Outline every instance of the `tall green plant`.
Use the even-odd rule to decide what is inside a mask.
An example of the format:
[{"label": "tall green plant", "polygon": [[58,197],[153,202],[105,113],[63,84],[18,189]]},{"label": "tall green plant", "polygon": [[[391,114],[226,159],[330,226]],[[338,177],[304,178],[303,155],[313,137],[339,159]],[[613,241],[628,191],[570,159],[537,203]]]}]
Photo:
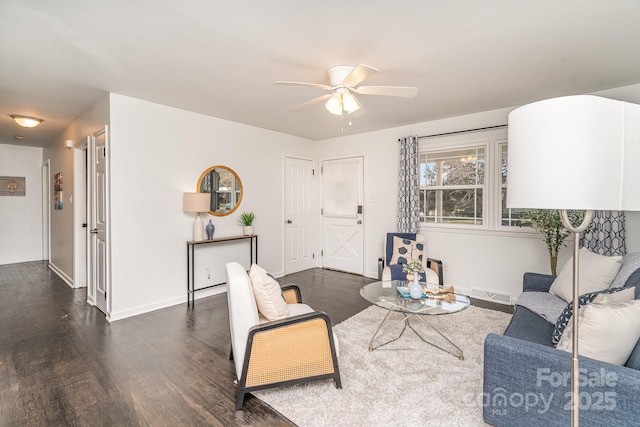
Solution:
[{"label": "tall green plant", "polygon": [[[531,225],[537,231],[541,233],[546,244],[549,252],[551,271],[552,275],[557,275],[557,267],[558,255],[560,248],[567,245],[566,240],[572,233],[564,227],[558,210],[535,209],[531,210],[522,211],[521,218],[518,222],[519,226]],[[584,217],[584,211],[580,211],[568,210],[568,216],[572,225],[576,226],[580,225]],[[586,232],[590,231],[591,225],[587,228]]]}]

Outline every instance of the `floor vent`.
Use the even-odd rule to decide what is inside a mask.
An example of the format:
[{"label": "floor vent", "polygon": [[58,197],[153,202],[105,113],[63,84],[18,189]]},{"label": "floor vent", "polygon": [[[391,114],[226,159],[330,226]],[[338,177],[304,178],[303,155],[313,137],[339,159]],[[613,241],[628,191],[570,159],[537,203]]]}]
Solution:
[{"label": "floor vent", "polygon": [[507,294],[479,289],[472,289],[470,296],[475,298],[497,302],[499,303],[511,305],[512,304],[511,299],[512,299],[510,294]]}]

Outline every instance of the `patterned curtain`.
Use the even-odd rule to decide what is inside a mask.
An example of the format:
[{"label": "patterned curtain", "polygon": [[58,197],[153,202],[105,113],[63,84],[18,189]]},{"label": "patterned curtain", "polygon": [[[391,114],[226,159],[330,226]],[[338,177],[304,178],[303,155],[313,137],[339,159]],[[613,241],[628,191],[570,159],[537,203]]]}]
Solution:
[{"label": "patterned curtain", "polygon": [[609,256],[622,255],[626,254],[625,235],[625,216],[624,211],[594,211],[594,217],[592,223],[592,231],[583,235],[582,242],[582,246],[596,253]]},{"label": "patterned curtain", "polygon": [[417,233],[419,226],[419,178],[418,169],[419,165],[418,150],[418,136],[410,136],[405,138],[400,138],[400,159],[399,182],[399,197],[398,210],[397,231],[404,233]]}]

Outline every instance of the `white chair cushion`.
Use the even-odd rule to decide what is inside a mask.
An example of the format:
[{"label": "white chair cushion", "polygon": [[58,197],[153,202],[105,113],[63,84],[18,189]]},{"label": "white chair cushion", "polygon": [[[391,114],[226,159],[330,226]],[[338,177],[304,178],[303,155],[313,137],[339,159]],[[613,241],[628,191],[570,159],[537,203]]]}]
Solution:
[{"label": "white chair cushion", "polygon": [[[579,295],[605,290],[610,287],[620,268],[622,256],[605,256],[596,254],[585,248],[579,250]],[[568,302],[572,301],[573,297],[573,258],[571,258],[563,267],[551,286],[550,292]]]},{"label": "white chair cushion", "polygon": [[249,329],[259,323],[259,316],[251,284],[248,276],[243,266],[236,262],[226,263],[227,286],[228,286],[227,294],[229,314],[230,330],[234,356],[237,378],[241,376]]},{"label": "white chair cushion", "polygon": [[286,318],[289,314],[287,304],[282,296],[281,288],[278,282],[268,275],[264,269],[256,264],[252,264],[249,275],[257,306],[260,313],[269,320],[276,320]]}]

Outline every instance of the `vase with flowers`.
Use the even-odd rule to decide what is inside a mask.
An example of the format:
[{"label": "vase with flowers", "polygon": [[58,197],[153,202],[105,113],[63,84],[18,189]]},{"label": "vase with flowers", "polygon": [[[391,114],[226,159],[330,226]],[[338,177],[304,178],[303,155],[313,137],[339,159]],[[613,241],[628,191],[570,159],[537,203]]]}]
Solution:
[{"label": "vase with flowers", "polygon": [[420,273],[424,272],[424,269],[420,261],[416,260],[412,260],[409,262],[404,264],[403,270],[407,275],[412,274],[413,276],[413,281],[409,289],[409,293],[412,299],[422,299],[422,287],[419,281],[420,277]]}]

